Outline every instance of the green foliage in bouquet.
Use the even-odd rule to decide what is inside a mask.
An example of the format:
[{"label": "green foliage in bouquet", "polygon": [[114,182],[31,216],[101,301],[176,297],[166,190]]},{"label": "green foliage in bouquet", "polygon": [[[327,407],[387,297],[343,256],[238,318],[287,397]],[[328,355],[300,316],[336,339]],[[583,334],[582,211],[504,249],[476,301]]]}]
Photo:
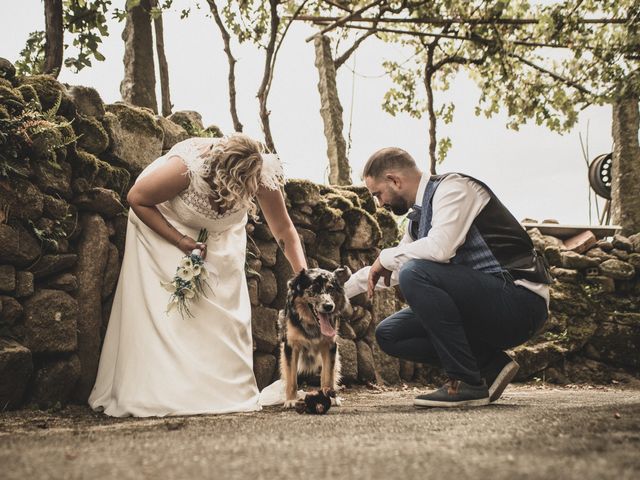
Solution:
[{"label": "green foliage in bouquet", "polygon": [[[189,307],[191,301],[197,300],[211,291],[207,281],[209,274],[204,266],[204,262],[198,250],[194,250],[182,258],[173,279],[168,282],[161,282],[161,286],[171,293],[167,309],[167,313],[177,309],[182,318],[194,316]],[[208,231],[205,229],[201,229],[197,239],[197,243],[206,243],[208,236]]]}]

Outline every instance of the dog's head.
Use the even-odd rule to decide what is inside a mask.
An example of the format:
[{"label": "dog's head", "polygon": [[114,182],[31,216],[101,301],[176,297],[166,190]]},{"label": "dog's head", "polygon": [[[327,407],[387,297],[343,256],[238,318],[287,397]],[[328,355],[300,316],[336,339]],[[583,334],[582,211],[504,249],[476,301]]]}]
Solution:
[{"label": "dog's head", "polygon": [[[317,268],[303,270],[295,277],[289,281],[289,302],[298,312],[303,326],[308,332],[319,329],[321,334],[333,338],[336,334],[338,315],[344,310],[348,303],[344,290],[344,284],[352,274],[348,267],[340,267],[333,271]],[[307,311],[312,314],[308,316]]]}]

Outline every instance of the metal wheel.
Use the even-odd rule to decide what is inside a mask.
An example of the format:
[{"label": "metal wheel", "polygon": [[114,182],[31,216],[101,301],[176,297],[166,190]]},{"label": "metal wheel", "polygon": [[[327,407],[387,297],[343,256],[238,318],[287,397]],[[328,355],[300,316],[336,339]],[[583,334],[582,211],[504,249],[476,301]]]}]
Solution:
[{"label": "metal wheel", "polygon": [[590,185],[596,194],[608,200],[612,199],[611,198],[612,170],[612,153],[597,156],[591,163],[589,167],[588,176]]}]

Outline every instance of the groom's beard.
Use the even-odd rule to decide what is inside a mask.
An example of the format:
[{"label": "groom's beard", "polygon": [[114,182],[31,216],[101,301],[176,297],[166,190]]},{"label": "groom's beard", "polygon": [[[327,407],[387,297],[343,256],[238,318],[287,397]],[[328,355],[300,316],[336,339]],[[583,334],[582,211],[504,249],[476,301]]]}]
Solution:
[{"label": "groom's beard", "polygon": [[403,215],[407,213],[409,209],[405,200],[401,196],[396,196],[388,203],[383,206],[388,210],[391,210],[394,214],[399,216]]}]

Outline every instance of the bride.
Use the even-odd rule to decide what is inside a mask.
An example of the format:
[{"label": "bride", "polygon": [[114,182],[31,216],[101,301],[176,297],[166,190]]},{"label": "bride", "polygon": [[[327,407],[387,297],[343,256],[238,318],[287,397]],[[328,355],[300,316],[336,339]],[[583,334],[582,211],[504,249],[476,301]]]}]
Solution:
[{"label": "bride", "polygon": [[[167,153],[150,164],[140,175],[126,198],[130,205],[123,262],[100,360],[96,382],[89,399],[90,407],[111,416],[156,416],[238,412],[259,410],[259,394],[252,368],[251,308],[244,271],[246,239],[245,227],[248,215],[256,212],[255,196],[269,227],[295,272],[307,267],[299,237],[288,215],[280,189],[283,179],[282,168],[277,156],[263,153],[262,145],[243,134],[234,134],[223,139],[193,138],[178,143]],[[194,318],[182,318],[175,309],[167,313],[169,294],[160,283],[172,279],[182,256],[196,248],[202,250],[212,292],[188,306]],[[198,244],[195,239],[202,227],[210,232],[206,244]]]}]

